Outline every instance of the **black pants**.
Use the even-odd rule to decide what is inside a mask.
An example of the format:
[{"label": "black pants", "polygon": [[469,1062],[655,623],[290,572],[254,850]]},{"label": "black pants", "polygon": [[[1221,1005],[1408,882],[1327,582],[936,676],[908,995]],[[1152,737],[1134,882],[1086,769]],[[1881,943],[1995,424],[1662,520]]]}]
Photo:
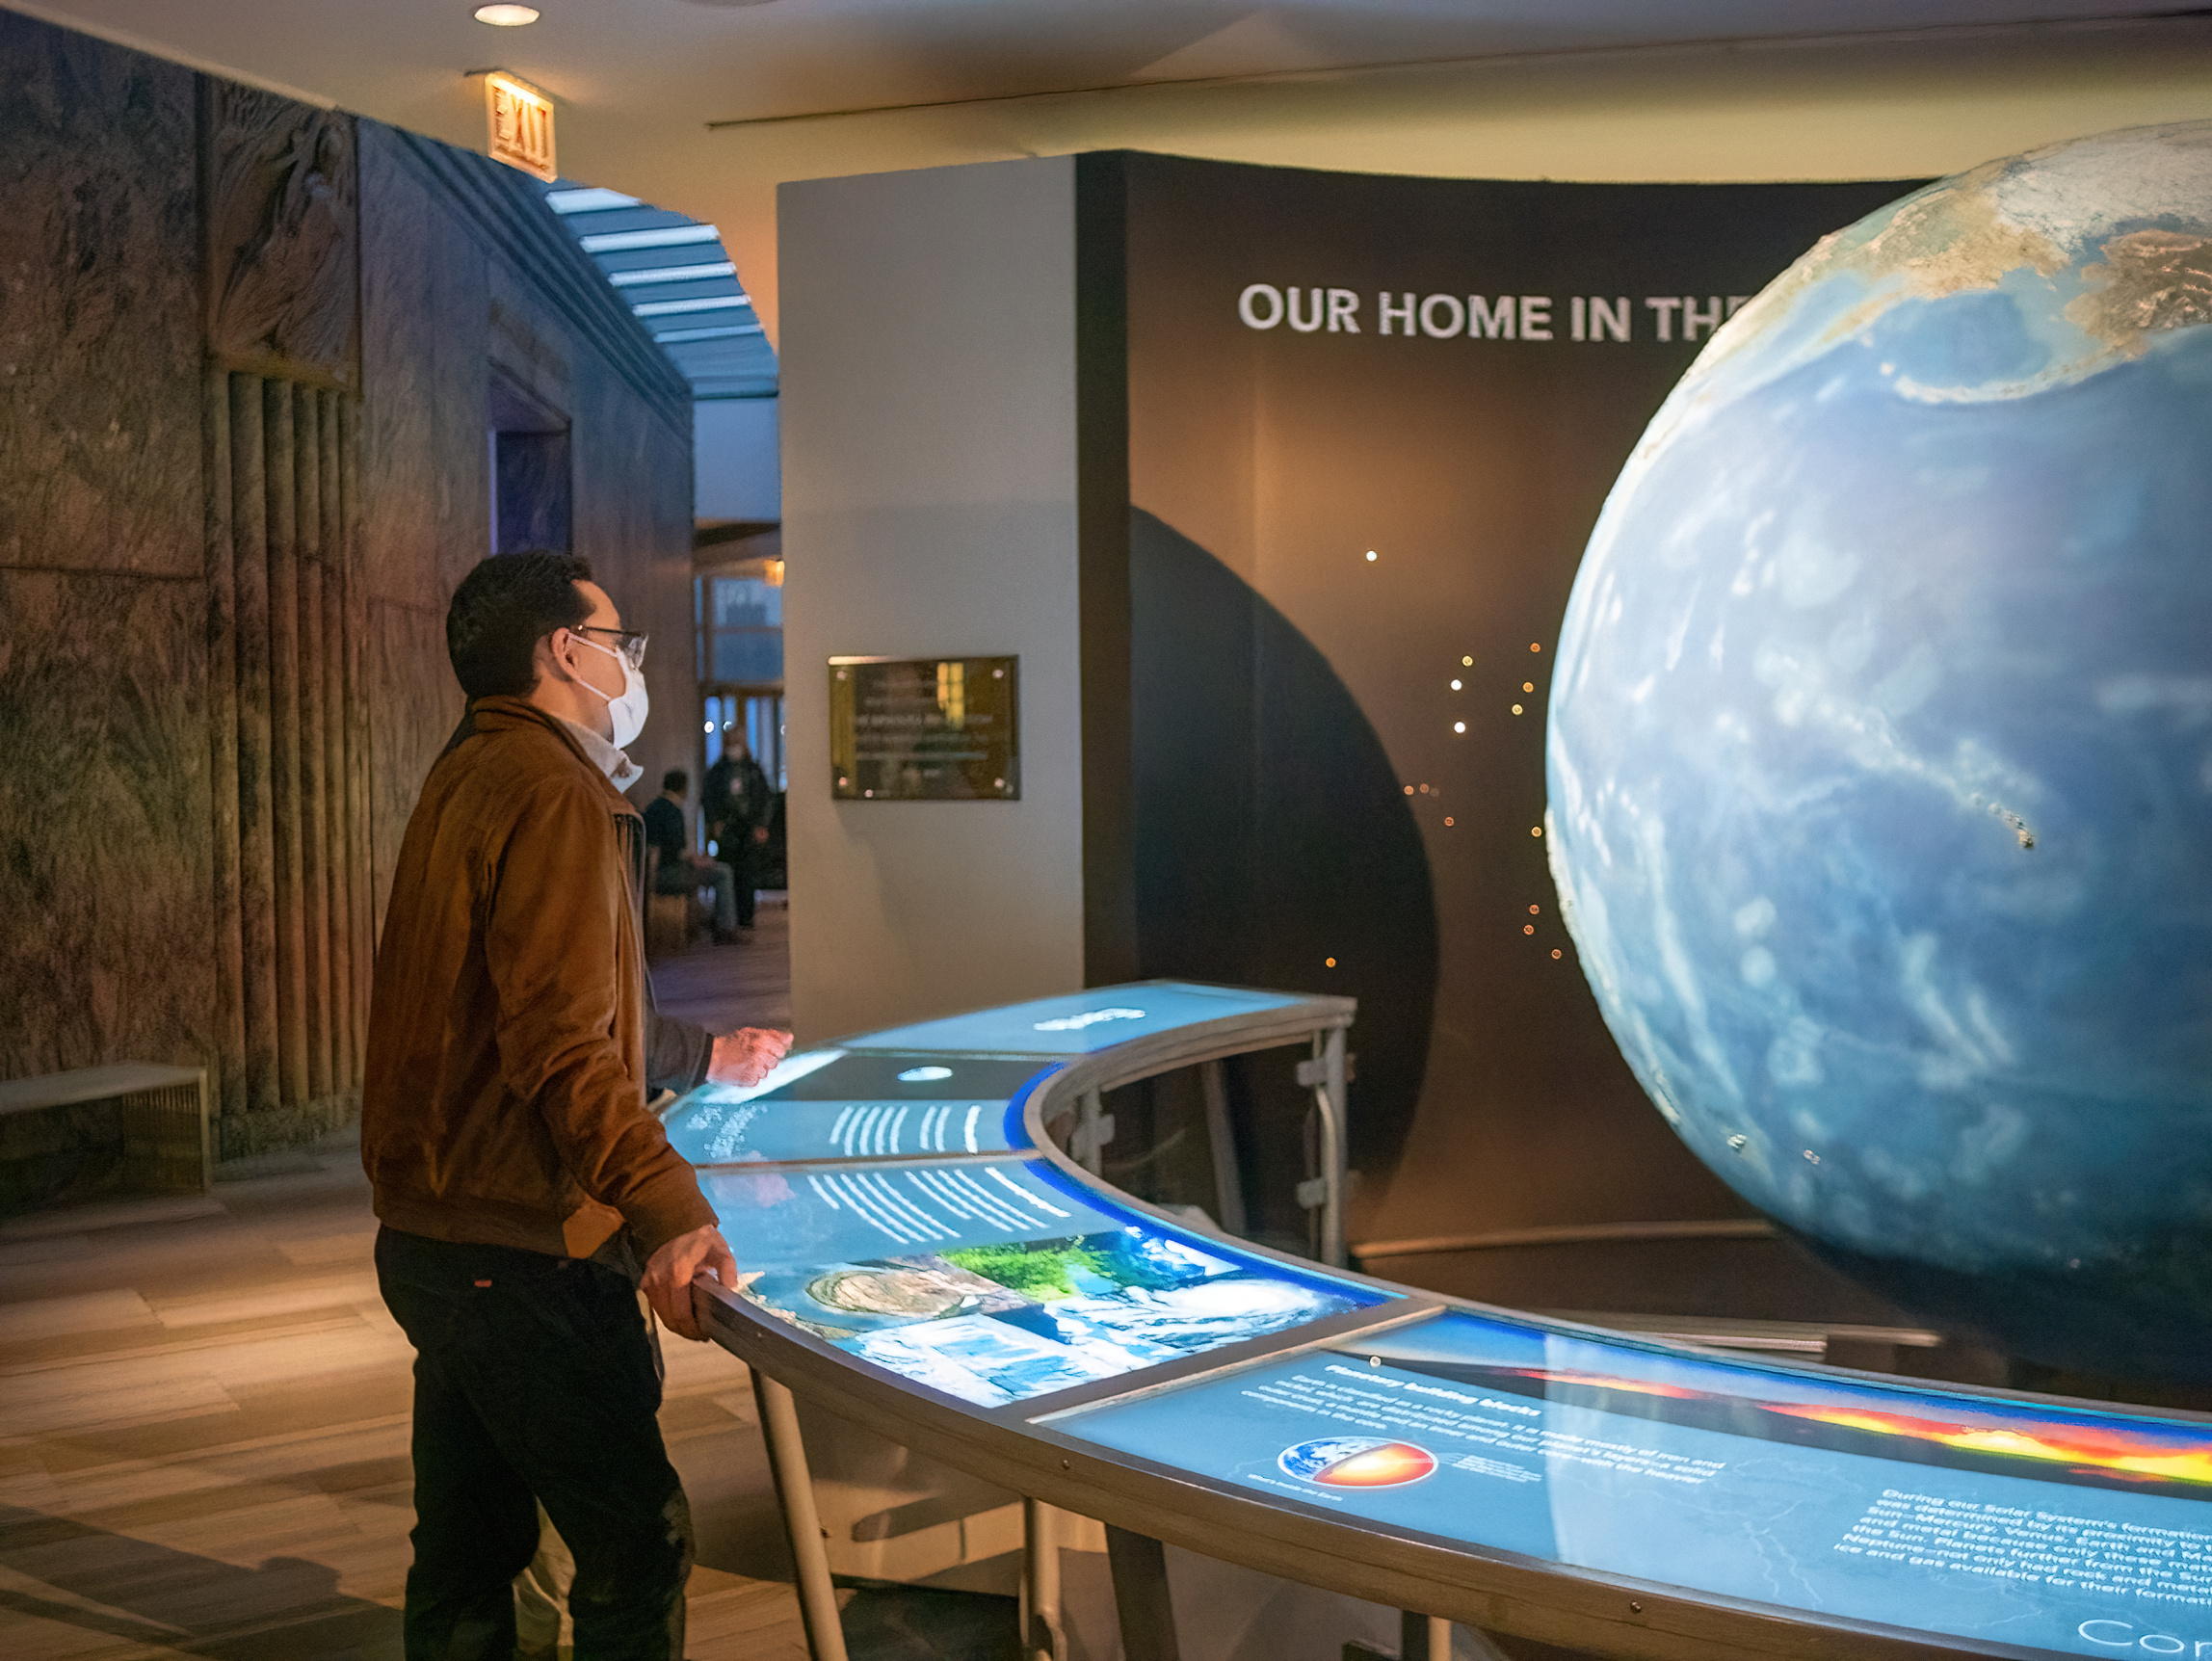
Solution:
[{"label": "black pants", "polygon": [[741,829],[733,833],[734,839],[726,845],[721,845],[720,857],[731,866],[735,877],[737,924],[740,928],[754,927],[756,902],[755,898],[760,867],[759,849],[750,829]]},{"label": "black pants", "polygon": [[717,858],[730,866],[735,876],[737,921],[740,928],[753,928],[756,909],[755,893],[759,883],[764,849],[754,841],[752,829],[740,819],[718,821],[714,828]]},{"label": "black pants", "polygon": [[661,1369],[633,1288],[623,1275],[597,1263],[506,1248],[440,1242],[385,1228],[377,1237],[376,1259],[383,1298],[417,1351],[412,1442],[416,1516],[404,1619],[406,1661],[509,1661],[517,1641],[511,1583],[536,1551],[540,1501],[572,1552],[577,1569],[569,1599],[577,1661],[680,1661],[693,1540],[688,1504],[658,1430]]}]

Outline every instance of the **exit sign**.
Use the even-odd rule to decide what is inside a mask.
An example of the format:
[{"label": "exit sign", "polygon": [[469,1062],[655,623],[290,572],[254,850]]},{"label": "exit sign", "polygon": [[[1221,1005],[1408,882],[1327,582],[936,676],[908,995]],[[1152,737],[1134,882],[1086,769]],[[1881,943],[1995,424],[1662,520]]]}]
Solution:
[{"label": "exit sign", "polygon": [[543,92],[505,73],[495,72],[486,76],[489,153],[492,158],[526,171],[547,183],[558,178],[555,155],[554,112],[551,100]]}]

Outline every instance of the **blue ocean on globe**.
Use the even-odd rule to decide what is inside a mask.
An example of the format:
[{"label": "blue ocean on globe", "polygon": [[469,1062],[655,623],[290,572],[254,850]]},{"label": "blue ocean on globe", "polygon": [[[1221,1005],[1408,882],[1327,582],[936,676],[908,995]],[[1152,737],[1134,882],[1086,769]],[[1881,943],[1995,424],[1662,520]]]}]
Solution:
[{"label": "blue ocean on globe", "polygon": [[1610,1029],[1659,1112],[1730,1187],[1836,1264],[1908,1306],[2029,1359],[2105,1375],[2212,1381],[2212,122],[2120,131],[1989,164],[1922,190],[1823,242],[1721,330],[1655,418],[1606,502],[1570,596],[1549,706],[1547,837],[1564,911]]}]

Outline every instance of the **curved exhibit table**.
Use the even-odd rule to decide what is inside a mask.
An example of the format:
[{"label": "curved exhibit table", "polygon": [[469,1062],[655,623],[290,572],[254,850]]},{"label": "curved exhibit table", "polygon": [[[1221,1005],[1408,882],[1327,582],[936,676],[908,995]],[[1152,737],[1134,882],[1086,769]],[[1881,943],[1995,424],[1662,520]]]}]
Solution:
[{"label": "curved exhibit table", "polygon": [[712,1336],[752,1367],[817,1657],[844,1654],[790,1393],[1028,1499],[1027,1653],[1062,1655],[1050,1507],[1104,1522],[1128,1661],[1176,1655],[1160,1542],[1406,1610],[1409,1661],[1450,1621],[1623,1658],[2212,1655],[2212,1422],[1764,1360],[1753,1361],[1437,1297],[1211,1235],[1114,1190],[1051,1143],[1044,1126],[1066,1116],[1094,1151],[1106,1136],[1097,1093],[1173,1068],[1296,1041],[1312,1045],[1301,1071],[1329,1128],[1317,1202],[1336,1208],[1348,1000],[1146,982],[899,1028],[792,1056],[757,1089],[701,1088],[666,1114],[744,1266],[738,1288],[698,1282]]}]

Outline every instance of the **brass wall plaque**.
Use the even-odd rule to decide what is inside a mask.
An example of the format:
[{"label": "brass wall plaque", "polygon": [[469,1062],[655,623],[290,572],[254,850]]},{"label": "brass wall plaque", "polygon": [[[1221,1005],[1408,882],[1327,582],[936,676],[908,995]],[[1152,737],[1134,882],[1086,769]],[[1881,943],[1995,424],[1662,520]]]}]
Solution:
[{"label": "brass wall plaque", "polygon": [[935,659],[836,657],[830,659],[833,797],[838,800],[1019,800],[1017,656]]}]

